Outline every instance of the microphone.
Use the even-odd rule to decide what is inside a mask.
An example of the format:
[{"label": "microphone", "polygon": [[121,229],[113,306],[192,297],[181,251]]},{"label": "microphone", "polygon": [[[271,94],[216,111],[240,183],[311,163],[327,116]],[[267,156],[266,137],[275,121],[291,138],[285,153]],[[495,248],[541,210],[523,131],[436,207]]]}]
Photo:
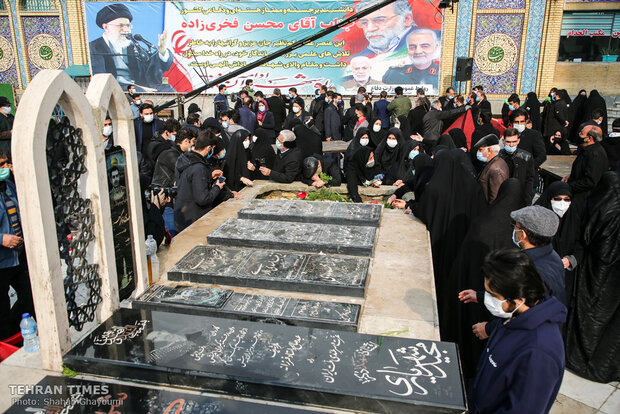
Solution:
[{"label": "microphone", "polygon": [[132,36],[132,38],[138,41],[140,41],[144,43],[149,47],[155,49],[155,46],[151,43],[149,42],[145,39],[140,34],[136,34]]}]

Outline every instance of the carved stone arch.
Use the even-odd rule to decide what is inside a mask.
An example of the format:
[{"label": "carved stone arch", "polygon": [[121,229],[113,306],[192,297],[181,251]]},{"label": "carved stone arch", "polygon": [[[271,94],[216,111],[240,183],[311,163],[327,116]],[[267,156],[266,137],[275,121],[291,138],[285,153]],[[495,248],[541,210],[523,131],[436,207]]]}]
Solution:
[{"label": "carved stone arch", "polygon": [[[145,291],[149,285],[145,246],[143,242],[145,239],[142,212],[142,205],[136,145],[132,112],[126,97],[116,79],[111,74],[98,74],[93,76],[86,92],[86,97],[92,107],[97,131],[101,131],[107,113],[109,113],[113,123],[114,142],[124,150],[126,163],[126,183],[128,191],[128,199],[131,221],[131,237],[134,242],[132,248],[135,266],[136,288],[133,297]],[[104,155],[103,148],[98,154]]]},{"label": "carved stone arch", "polygon": [[94,239],[89,246],[92,252],[92,262],[98,266],[98,274],[101,280],[101,303],[97,309],[96,317],[100,321],[107,319],[119,306],[117,281],[114,259],[105,167],[102,156],[103,148],[90,105],[79,86],[62,70],[42,70],[30,83],[20,101],[13,127],[12,154],[20,207],[21,217],[33,295],[38,322],[43,365],[45,369],[62,370],[62,355],[70,349],[71,341],[63,278],[49,176],[47,165],[46,146],[50,118],[55,106],[59,105],[74,127],[82,129],[83,144],[86,148],[85,165],[87,170],[80,182],[80,196],[91,200]]}]

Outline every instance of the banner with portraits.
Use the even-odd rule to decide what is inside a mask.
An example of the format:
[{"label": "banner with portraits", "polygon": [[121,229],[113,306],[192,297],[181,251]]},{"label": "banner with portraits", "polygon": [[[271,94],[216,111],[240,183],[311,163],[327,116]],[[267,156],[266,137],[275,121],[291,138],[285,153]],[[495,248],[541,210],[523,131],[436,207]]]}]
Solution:
[{"label": "banner with portraits", "polygon": [[[133,84],[142,92],[189,92],[221,76],[233,71],[333,25],[346,18],[378,2],[374,0],[344,1],[278,1],[212,2],[190,1],[146,2],[86,2],[86,22],[92,73],[112,73],[123,87]],[[275,88],[285,90],[294,86],[300,94],[312,94],[319,85],[335,86],[342,93],[355,93],[360,85],[375,93],[382,90],[390,92],[397,86],[402,86],[407,93],[414,93],[416,88],[422,87],[430,94],[437,94],[441,51],[441,14],[436,6],[440,0],[398,0],[393,3],[303,47],[299,48],[226,82],[230,91],[239,91],[247,79],[253,79],[255,88],[268,93]],[[214,87],[207,93],[218,93]]]}]

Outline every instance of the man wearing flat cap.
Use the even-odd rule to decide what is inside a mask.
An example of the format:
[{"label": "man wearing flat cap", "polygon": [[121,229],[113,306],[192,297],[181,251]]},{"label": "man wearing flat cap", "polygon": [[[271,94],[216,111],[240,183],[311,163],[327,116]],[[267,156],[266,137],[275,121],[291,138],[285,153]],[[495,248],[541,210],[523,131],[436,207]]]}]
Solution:
[{"label": "man wearing flat cap", "polygon": [[173,57],[166,47],[167,37],[166,29],[158,38],[157,50],[150,50],[131,37],[131,32],[133,16],[130,11],[125,5],[117,3],[103,7],[96,15],[96,24],[104,30],[103,36],[89,43],[92,70],[93,74],[102,73],[109,73],[113,75],[123,88],[133,84],[140,91],[146,92],[171,90],[170,85],[162,85],[163,74],[172,66]]},{"label": "man wearing flat cap", "polygon": [[488,203],[491,204],[497,196],[500,187],[503,182],[510,177],[510,171],[507,164],[498,154],[500,150],[498,137],[493,134],[489,134],[481,139],[475,144],[474,148],[477,152],[477,159],[485,164],[485,166],[478,176],[478,180],[482,187],[483,191]]},{"label": "man wearing flat cap", "polygon": [[515,224],[512,236],[513,243],[520,248],[530,257],[546,287],[549,295],[554,296],[566,306],[565,275],[564,266],[560,257],[553,249],[551,242],[559,226],[559,218],[553,211],[538,205],[533,205],[511,212],[510,215]]}]

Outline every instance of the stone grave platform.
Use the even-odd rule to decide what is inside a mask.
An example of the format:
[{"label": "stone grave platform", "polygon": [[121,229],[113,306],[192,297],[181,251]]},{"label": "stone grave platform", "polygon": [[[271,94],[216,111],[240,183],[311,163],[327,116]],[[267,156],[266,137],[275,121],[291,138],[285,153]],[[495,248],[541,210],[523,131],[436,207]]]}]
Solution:
[{"label": "stone grave platform", "polygon": [[197,414],[201,413],[218,414],[278,414],[319,412],[307,408],[276,405],[261,401],[248,401],[193,394],[170,389],[155,389],[117,383],[49,376],[45,376],[38,384],[32,384],[32,391],[26,394],[12,405],[5,413],[9,414],[34,413],[60,413],[75,414],[98,413],[148,413],[169,414],[176,413]]},{"label": "stone grave platform", "polygon": [[238,218],[261,220],[272,220],[298,222],[331,224],[351,226],[371,226],[378,227],[380,222],[382,206],[374,204],[344,203],[340,202],[308,201],[284,200],[272,200],[256,199],[249,202],[238,214]]},{"label": "stone grave platform", "polygon": [[207,236],[208,244],[241,247],[250,247],[268,249],[278,249],[309,252],[318,252],[372,257],[377,228],[365,226],[345,226],[326,224],[286,222],[280,221],[241,219],[228,219],[214,231]]},{"label": "stone grave platform", "polygon": [[287,297],[237,293],[229,289],[210,288],[195,286],[175,286],[153,285],[140,297],[132,302],[132,308],[185,313],[189,314],[299,326],[322,328],[356,332],[360,311],[360,305],[347,303],[310,300]]},{"label": "stone grave platform", "polygon": [[241,249],[206,246],[196,246],[168,271],[168,279],[174,281],[182,281],[200,283],[207,283],[290,291],[295,291],[363,297],[370,262],[369,258],[297,253],[266,250]]},{"label": "stone grave platform", "polygon": [[448,343],[268,324],[144,310],[120,309],[65,355],[63,363],[76,372],[198,388],[207,391],[291,403],[382,413],[407,412],[462,412],[467,409],[456,346]]}]

